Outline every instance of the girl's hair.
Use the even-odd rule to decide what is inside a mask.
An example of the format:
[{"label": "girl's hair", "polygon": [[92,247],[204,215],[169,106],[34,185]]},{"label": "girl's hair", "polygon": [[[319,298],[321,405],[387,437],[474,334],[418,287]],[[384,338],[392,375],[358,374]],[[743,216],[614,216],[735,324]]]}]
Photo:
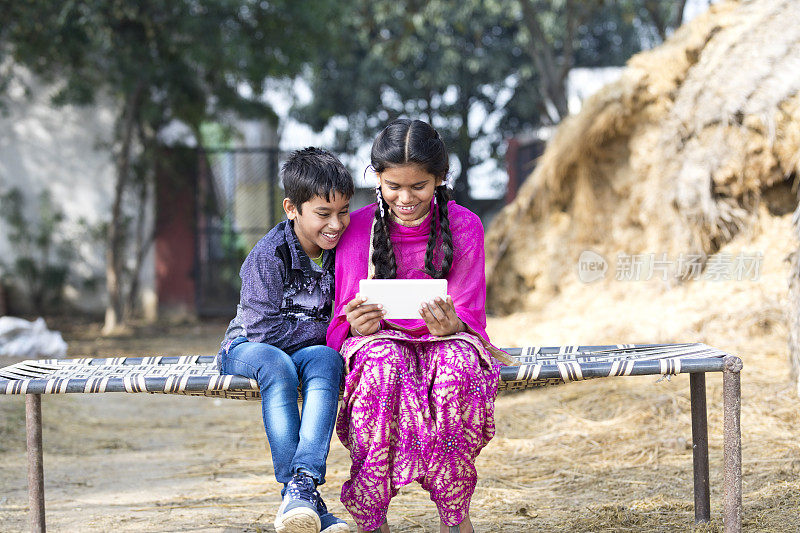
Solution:
[{"label": "girl's hair", "polygon": [[[386,126],[379,134],[373,144],[371,154],[371,166],[379,174],[388,168],[415,164],[438,179],[445,180],[449,170],[449,158],[445,144],[438,132],[429,124],[419,120],[397,119]],[[432,214],[430,234],[428,240],[425,257],[425,272],[433,278],[446,278],[452,265],[453,255],[453,246],[449,220],[448,206],[449,194],[445,185],[436,186],[434,193],[438,210]],[[373,237],[373,253],[371,259],[375,269],[375,278],[390,279],[397,277],[397,264],[388,230],[391,209],[382,198],[384,215],[381,217],[381,205],[375,209],[375,229]],[[441,245],[442,259],[439,270],[434,266],[434,253],[438,241]]]}]

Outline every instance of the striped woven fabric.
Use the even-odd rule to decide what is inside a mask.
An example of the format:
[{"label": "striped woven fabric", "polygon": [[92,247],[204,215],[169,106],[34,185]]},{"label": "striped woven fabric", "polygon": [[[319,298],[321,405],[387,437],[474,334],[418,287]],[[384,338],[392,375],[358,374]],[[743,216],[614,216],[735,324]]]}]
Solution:
[{"label": "striped woven fabric", "polygon": [[520,390],[594,378],[633,375],[673,375],[681,373],[722,371],[724,366],[723,358],[731,354],[700,343],[685,343],[681,344],[629,344],[594,346],[527,347],[505,349],[520,365],[501,369],[500,390]]},{"label": "striped woven fabric", "polygon": [[[256,381],[239,376],[219,376],[212,356],[157,357],[29,360],[0,369],[0,394],[56,394],[65,393],[138,392],[178,394],[258,400],[260,396]],[[689,372],[722,371],[722,358],[729,354],[703,344],[663,344],[627,345],[538,347],[511,348],[506,350],[520,365],[502,368],[500,390],[518,390],[592,378],[628,375],[667,375]]]}]

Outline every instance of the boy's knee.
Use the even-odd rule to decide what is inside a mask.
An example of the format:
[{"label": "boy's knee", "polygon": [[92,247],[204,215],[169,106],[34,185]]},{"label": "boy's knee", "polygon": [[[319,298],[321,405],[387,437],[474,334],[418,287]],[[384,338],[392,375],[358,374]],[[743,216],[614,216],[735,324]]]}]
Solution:
[{"label": "boy's knee", "polygon": [[344,373],[344,369],[345,367],[343,358],[339,352],[332,349],[328,349],[323,357],[323,367],[330,375],[334,377],[334,380],[338,382]]},{"label": "boy's knee", "polygon": [[279,381],[287,383],[288,386],[296,388],[299,384],[299,379],[296,367],[294,365],[290,360],[281,360],[273,362],[273,365],[265,365],[264,372],[267,375],[271,375],[270,378],[274,381]]},{"label": "boy's knee", "polygon": [[230,357],[235,360],[236,365],[247,365],[251,367],[261,387],[278,383],[286,384],[289,388],[298,386],[299,382],[296,369],[288,355],[281,350],[268,344],[252,342],[254,343],[245,343],[236,347]]},{"label": "boy's knee", "polygon": [[325,376],[330,376],[333,380],[338,382],[344,368],[344,362],[342,357],[338,351],[326,346],[320,346],[318,350],[315,350],[313,362],[316,369],[316,373]]}]

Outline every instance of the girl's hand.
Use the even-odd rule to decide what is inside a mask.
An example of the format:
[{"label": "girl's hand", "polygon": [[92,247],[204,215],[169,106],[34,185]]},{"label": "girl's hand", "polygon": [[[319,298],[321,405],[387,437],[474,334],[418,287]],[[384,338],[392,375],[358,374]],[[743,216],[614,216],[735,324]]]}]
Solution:
[{"label": "girl's hand", "polygon": [[376,304],[362,305],[367,299],[357,294],[354,299],[347,303],[344,308],[347,320],[350,325],[350,331],[352,336],[364,336],[372,334],[379,330],[382,317],[385,315],[385,311],[380,304]]},{"label": "girl's hand", "polygon": [[446,336],[467,330],[464,324],[456,314],[452,298],[448,295],[446,299],[436,298],[433,302],[427,303],[423,303],[420,310],[420,314],[424,320],[431,334],[435,336]]}]

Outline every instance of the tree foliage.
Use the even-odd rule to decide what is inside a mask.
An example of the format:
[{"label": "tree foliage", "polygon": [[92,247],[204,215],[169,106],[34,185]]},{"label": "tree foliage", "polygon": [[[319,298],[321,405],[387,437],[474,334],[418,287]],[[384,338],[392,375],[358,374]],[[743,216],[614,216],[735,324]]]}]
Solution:
[{"label": "tree foliage", "polygon": [[461,168],[454,186],[457,200],[469,197],[467,174],[471,166],[495,154],[504,136],[526,129],[559,122],[567,113],[566,77],[572,67],[620,65],[644,46],[651,46],[676,25],[674,13],[682,13],[683,1],[651,2],[647,0],[463,0],[457,3],[440,0],[397,2],[386,0],[350,0],[340,4],[338,35],[330,45],[320,49],[310,75],[314,101],[296,110],[295,116],[319,131],[341,116],[348,120],[337,132],[341,146],[353,150],[370,138],[391,118],[405,114],[429,120],[441,131]]},{"label": "tree foliage", "polygon": [[[502,93],[508,82],[507,77],[522,58],[523,50],[516,44],[519,27],[503,12],[503,3],[495,1],[465,0],[455,3],[439,0],[400,3],[383,0],[353,0],[342,5],[338,35],[332,46],[320,50],[311,79],[314,101],[298,110],[295,116],[320,130],[335,116],[347,116],[347,126],[338,131],[340,144],[351,151],[373,136],[392,117],[407,115],[425,118],[440,130],[452,152],[458,156],[463,177],[474,162],[471,157],[473,141],[487,134],[482,124],[470,124],[470,111],[479,106],[491,113],[502,104]],[[466,179],[457,179],[456,195],[469,193]]]},{"label": "tree foliage", "polygon": [[147,240],[140,235],[126,239],[123,202],[131,195],[133,200],[141,194],[130,194],[131,185],[152,179],[152,159],[161,129],[173,120],[180,120],[197,133],[202,122],[232,113],[251,118],[274,117],[272,110],[258,99],[268,78],[296,75],[313,50],[325,43],[325,27],[332,13],[332,2],[287,0],[142,0],[134,3],[126,0],[27,0],[23,2],[4,2],[0,49],[44,79],[60,85],[55,103],[92,104],[99,96],[111,101],[117,113],[112,147],[115,166],[115,190],[107,236],[106,276],[109,295],[106,329],[112,329],[124,315],[123,274],[126,265],[125,242],[140,242],[130,261],[140,263]]}]

